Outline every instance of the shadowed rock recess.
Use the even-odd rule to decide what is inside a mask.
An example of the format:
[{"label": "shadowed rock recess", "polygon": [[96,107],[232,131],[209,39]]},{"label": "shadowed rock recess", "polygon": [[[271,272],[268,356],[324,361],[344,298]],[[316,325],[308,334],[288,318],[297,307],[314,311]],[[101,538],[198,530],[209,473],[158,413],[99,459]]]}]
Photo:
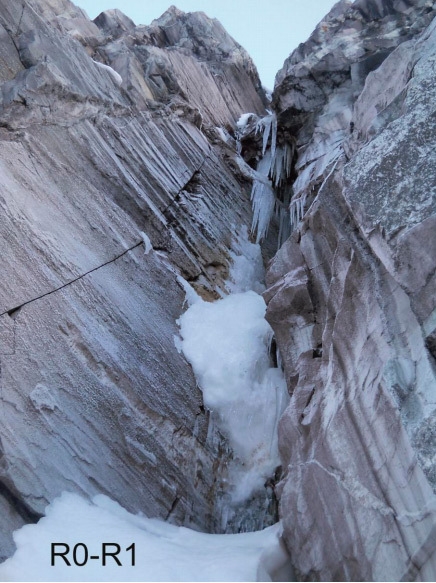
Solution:
[{"label": "shadowed rock recess", "polygon": [[[225,530],[218,502],[223,493],[219,474],[233,453],[210,420],[192,370],[173,342],[185,298],[182,276],[207,301],[221,297],[228,277],[234,237],[252,221],[250,199],[251,181],[261,181],[285,216],[290,199],[292,233],[275,254],[275,227],[262,244],[269,261],[264,296],[291,399],[279,425],[279,445],[283,467],[279,485],[269,484],[279,498],[285,540],[297,580],[433,580],[436,576],[436,239],[436,6],[431,0],[340,0],[307,41],[292,53],[277,76],[270,113],[265,118],[268,105],[252,60],[218,23],[202,13],[185,14],[173,6],[150,26],[137,26],[118,10],[108,10],[92,21],[68,0],[0,0],[0,268],[0,561],[13,554],[12,531],[39,518],[47,504],[66,489],[90,497],[103,492],[130,510],[211,532]],[[279,151],[287,171],[272,180],[255,169],[263,150],[271,161]],[[252,113],[244,130],[235,126],[242,113]]]}]

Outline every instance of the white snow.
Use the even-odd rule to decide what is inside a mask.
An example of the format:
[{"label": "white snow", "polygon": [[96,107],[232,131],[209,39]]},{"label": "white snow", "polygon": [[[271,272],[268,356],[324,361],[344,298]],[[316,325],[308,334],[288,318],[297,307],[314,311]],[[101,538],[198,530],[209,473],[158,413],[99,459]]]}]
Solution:
[{"label": "white snow", "polygon": [[264,278],[264,269],[260,245],[256,244],[250,242],[247,228],[243,227],[240,231],[238,238],[233,242],[230,254],[232,260],[232,264],[230,268],[229,279],[226,283],[227,290],[232,293],[244,292],[252,290],[260,294],[265,291]]},{"label": "white snow", "polygon": [[140,235],[142,238],[144,246],[144,254],[149,254],[149,252],[153,250],[153,247],[149,238],[146,234],[145,232],[140,232]]},{"label": "white snow", "polygon": [[256,116],[256,114],[250,113],[245,113],[240,116],[240,117],[237,122],[236,125],[239,130],[243,130],[246,126],[252,116]]},{"label": "white snow", "polygon": [[287,403],[287,390],[282,371],[270,365],[269,348],[273,333],[271,328],[264,318],[266,307],[263,298],[252,290],[242,293],[235,293],[213,303],[206,302],[200,299],[187,310],[179,319],[183,353],[193,367],[206,407],[211,410],[221,429],[227,436],[238,460],[229,471],[232,485],[230,493],[234,504],[247,500],[256,490],[261,488],[266,480],[280,463],[277,442],[277,423]]},{"label": "white snow", "polygon": [[189,307],[198,302],[202,300],[200,297],[192,286],[179,274],[176,279],[185,292],[185,302]]},{"label": "white snow", "polygon": [[104,70],[108,72],[115,83],[119,86],[121,86],[123,82],[122,76],[111,67],[102,63],[98,62],[93,59],[93,61],[99,68]]},{"label": "white snow", "polygon": [[[233,535],[210,535],[171,525],[159,520],[131,514],[115,502],[103,495],[97,496],[90,502],[73,493],[65,493],[46,508],[46,515],[36,525],[26,525],[14,533],[17,550],[14,555],[0,566],[0,581],[225,581],[270,581],[274,572],[283,568],[287,560],[287,554],[280,545],[279,538],[281,529],[279,524],[259,532]],[[86,544],[90,556],[100,556],[99,560],[89,559],[83,567],[75,566],[72,559],[72,549],[78,543]],[[67,566],[61,557],[55,557],[55,566],[51,567],[51,544],[60,542],[69,544],[71,551],[68,556],[72,566]],[[101,563],[102,543],[118,543],[122,549],[118,557],[123,566],[118,566],[113,558],[108,555],[105,568]],[[125,549],[135,543],[135,566],[131,566],[132,552]],[[84,547],[78,547],[77,558],[80,563],[84,560]]]}]

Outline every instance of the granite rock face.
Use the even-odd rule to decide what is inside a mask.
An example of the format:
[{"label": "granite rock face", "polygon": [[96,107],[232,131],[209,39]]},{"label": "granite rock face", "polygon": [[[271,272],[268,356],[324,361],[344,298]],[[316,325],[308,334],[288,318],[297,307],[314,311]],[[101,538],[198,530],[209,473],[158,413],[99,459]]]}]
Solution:
[{"label": "granite rock face", "polygon": [[436,209],[435,168],[436,127],[434,123],[436,39],[433,2],[387,2],[364,1],[338,3],[309,40],[290,56],[276,80],[274,101],[280,125],[295,133],[299,152],[293,198],[303,198],[305,216],[269,266],[266,296],[268,304],[267,318],[274,329],[286,372],[291,402],[280,423],[279,438],[285,473],[279,487],[286,542],[300,580],[433,580],[436,573],[436,459],[434,451],[436,428],[436,363],[435,358],[436,296],[435,213]]},{"label": "granite rock face", "polygon": [[[262,114],[264,99],[254,67],[243,49],[206,15],[184,15],[172,9],[149,27],[137,27],[119,12],[110,11],[92,22],[68,0],[0,1],[0,157],[2,189],[0,195],[1,262],[0,309],[1,414],[0,431],[0,559],[12,553],[11,532],[25,522],[38,519],[47,503],[66,489],[90,496],[98,492],[107,493],[127,508],[211,531],[219,530],[219,517],[215,511],[217,469],[227,456],[206,443],[208,416],[190,367],[176,348],[174,338],[185,297],[181,276],[206,298],[217,298],[229,270],[229,250],[239,228],[251,222],[248,183],[236,179],[228,164],[229,148],[216,126],[231,124],[247,109]],[[169,37],[164,27],[180,21],[177,35]],[[207,47],[208,30],[218,31],[217,43]],[[145,254],[143,241],[148,237],[154,249]],[[208,103],[204,105],[203,88],[208,88]],[[218,435],[210,443],[221,443]]]}]

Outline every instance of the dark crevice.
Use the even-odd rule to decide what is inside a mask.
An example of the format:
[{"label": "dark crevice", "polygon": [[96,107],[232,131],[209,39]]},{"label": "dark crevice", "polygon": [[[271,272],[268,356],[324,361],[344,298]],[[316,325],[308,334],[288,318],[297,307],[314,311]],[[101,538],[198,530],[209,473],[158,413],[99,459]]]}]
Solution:
[{"label": "dark crevice", "polygon": [[36,301],[42,299],[59,291],[79,281],[88,275],[116,261],[134,249],[144,244],[142,240],[124,251],[115,257],[96,267],[84,273],[70,281],[52,290],[26,301],[19,305],[4,311],[5,312],[0,313],[0,317],[6,314],[12,317],[23,307]]},{"label": "dark crevice", "polygon": [[43,515],[35,512],[28,507],[16,494],[1,481],[0,482],[0,494],[8,503],[19,515],[26,523],[36,523]]},{"label": "dark crevice", "polygon": [[210,156],[209,154],[204,157],[199,167],[193,171],[189,178],[180,189],[176,193],[171,201],[161,212],[165,215],[166,212],[172,207],[174,203],[178,201],[181,193],[185,190],[188,192],[194,192],[193,188],[199,184],[199,179],[200,173],[206,161]]},{"label": "dark crevice", "polygon": [[275,337],[272,338],[270,349],[270,357],[273,369],[274,368],[278,368],[278,348],[277,343]]},{"label": "dark crevice", "polygon": [[20,32],[21,24],[26,7],[26,3],[24,1],[22,8],[22,10],[20,18],[18,24],[17,29],[15,33],[15,36],[18,36],[19,32]]},{"label": "dark crevice", "polygon": [[165,521],[169,521],[168,520],[171,516],[175,510],[181,499],[179,496],[176,496],[175,500],[174,500],[170,509],[165,519]]},{"label": "dark crevice", "polygon": [[316,348],[314,349],[313,350],[313,358],[322,358],[323,354],[323,351],[322,344],[318,344]]}]

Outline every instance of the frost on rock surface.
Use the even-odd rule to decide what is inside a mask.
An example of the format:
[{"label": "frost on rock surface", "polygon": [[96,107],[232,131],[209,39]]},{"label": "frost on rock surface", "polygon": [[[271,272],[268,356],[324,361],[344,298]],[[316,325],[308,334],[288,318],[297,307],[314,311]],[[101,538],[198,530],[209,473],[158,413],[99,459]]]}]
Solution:
[{"label": "frost on rock surface", "polygon": [[153,250],[153,247],[149,238],[147,234],[143,232],[140,232],[141,237],[143,241],[144,247],[144,254],[147,255]]},{"label": "frost on rock surface", "polygon": [[[14,556],[0,566],[0,581],[103,581],[140,581],[263,581],[275,579],[278,573],[286,574],[287,553],[282,547],[279,539],[281,528],[278,524],[261,532],[232,535],[210,535],[171,525],[162,521],[132,514],[104,495],[96,496],[91,503],[75,494],[65,493],[46,508],[46,515],[35,525],[27,525],[14,533],[17,550]],[[100,555],[100,560],[90,560],[82,567],[75,566],[72,560],[72,550],[79,541],[87,546],[90,555]],[[65,564],[62,558],[56,556],[54,568],[50,564],[51,543],[60,541],[70,546],[70,567]],[[107,556],[104,569],[101,562],[102,546],[103,541],[115,541],[122,549],[118,557],[123,567],[118,566],[112,557]],[[132,566],[132,552],[124,550],[135,543],[135,565]],[[78,562],[84,561],[84,550],[81,546],[77,551]]]}]

